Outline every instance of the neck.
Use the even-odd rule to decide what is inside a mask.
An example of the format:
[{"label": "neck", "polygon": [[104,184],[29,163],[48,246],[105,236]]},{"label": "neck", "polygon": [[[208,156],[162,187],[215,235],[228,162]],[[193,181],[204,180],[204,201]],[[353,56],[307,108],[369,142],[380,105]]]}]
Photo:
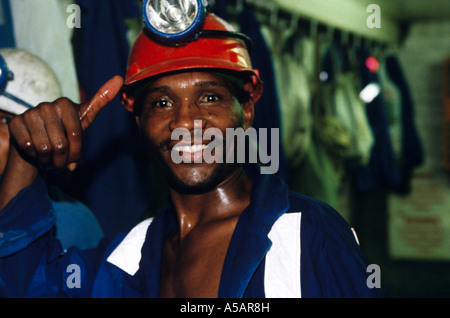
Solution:
[{"label": "neck", "polygon": [[171,197],[178,217],[180,228],[180,238],[187,235],[193,229],[198,225],[228,219],[234,217],[238,217],[250,202],[250,196],[252,185],[252,181],[241,168],[240,168],[213,189],[207,192],[199,194],[187,194],[178,192],[170,188]]}]

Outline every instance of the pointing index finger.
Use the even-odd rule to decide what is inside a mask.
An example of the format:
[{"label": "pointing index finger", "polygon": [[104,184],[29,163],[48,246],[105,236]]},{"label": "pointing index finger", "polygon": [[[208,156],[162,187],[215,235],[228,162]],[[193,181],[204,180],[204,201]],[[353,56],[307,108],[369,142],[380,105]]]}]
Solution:
[{"label": "pointing index finger", "polygon": [[79,118],[81,122],[83,131],[93,122],[100,111],[105,106],[117,95],[121,88],[123,84],[123,80],[121,76],[114,76],[104,84],[101,87],[92,98],[88,102],[81,104],[79,111]]}]

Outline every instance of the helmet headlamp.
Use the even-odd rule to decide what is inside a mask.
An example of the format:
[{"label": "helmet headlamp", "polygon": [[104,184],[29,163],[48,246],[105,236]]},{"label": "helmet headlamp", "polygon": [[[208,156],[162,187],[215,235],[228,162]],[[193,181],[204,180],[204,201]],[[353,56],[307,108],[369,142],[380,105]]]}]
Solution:
[{"label": "helmet headlamp", "polygon": [[237,32],[213,30],[202,30],[207,12],[208,0],[144,0],[142,7],[142,15],[147,29],[154,38],[166,45],[179,46],[196,40],[200,37],[224,37],[231,36],[240,39],[244,41],[250,52],[252,44],[249,37],[241,33]]},{"label": "helmet headlamp", "polygon": [[143,19],[147,28],[157,38],[166,43],[175,43],[189,41],[190,38],[195,38],[204,21],[206,10],[208,3],[206,0],[144,0],[142,8]]}]

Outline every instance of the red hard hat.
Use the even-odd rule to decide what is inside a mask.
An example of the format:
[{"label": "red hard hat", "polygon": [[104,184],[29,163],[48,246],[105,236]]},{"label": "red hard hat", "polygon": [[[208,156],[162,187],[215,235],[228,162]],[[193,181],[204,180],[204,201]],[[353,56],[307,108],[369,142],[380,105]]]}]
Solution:
[{"label": "red hard hat", "polygon": [[[178,46],[165,45],[155,40],[145,31],[141,31],[132,48],[129,56],[124,88],[122,94],[122,102],[127,110],[133,111],[134,97],[129,88],[139,86],[138,82],[161,74],[183,70],[206,69],[213,69],[237,72],[239,76],[246,78],[252,83],[251,95],[255,101],[261,96],[263,87],[258,71],[253,69],[245,42],[241,39],[230,34],[223,34],[210,36],[206,35],[200,36],[195,40],[186,44]],[[234,32],[232,26],[214,14],[208,13],[206,17],[202,30],[229,31]]]}]

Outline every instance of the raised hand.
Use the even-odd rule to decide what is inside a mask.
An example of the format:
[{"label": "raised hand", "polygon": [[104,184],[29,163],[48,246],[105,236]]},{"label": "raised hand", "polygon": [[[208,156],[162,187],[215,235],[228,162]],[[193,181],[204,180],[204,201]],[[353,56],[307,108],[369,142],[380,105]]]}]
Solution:
[{"label": "raised hand", "polygon": [[89,101],[78,105],[66,98],[61,98],[53,102],[42,103],[20,115],[13,118],[9,124],[10,136],[10,149],[8,161],[0,187],[0,210],[21,190],[32,183],[41,169],[47,170],[68,168],[72,171],[81,157],[82,149],[83,133],[92,123],[101,110],[117,95],[123,84],[123,79],[119,76],[115,76],[105,83]]}]

